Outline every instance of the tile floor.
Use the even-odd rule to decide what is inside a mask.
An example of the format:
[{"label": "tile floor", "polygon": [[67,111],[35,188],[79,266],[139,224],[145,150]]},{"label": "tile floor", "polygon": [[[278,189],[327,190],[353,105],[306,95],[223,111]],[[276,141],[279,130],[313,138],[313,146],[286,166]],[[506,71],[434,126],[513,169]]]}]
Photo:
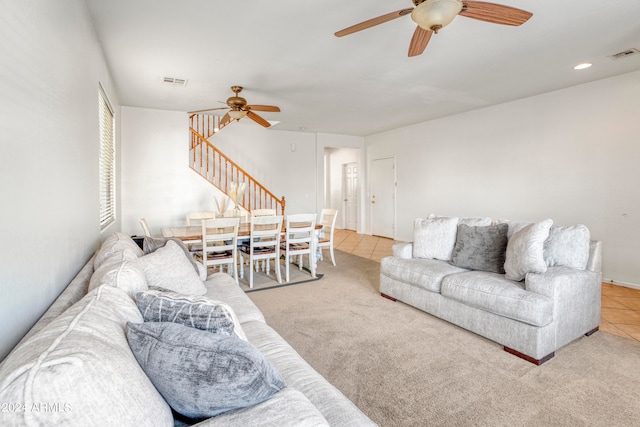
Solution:
[{"label": "tile floor", "polygon": [[[609,284],[603,282],[602,293],[602,317],[600,329],[607,332],[626,338],[640,341],[640,290]],[[384,257],[390,255],[392,245],[399,242],[390,239],[367,235],[358,234],[352,231],[336,229],[334,233],[334,245],[336,249],[379,262]]]}]

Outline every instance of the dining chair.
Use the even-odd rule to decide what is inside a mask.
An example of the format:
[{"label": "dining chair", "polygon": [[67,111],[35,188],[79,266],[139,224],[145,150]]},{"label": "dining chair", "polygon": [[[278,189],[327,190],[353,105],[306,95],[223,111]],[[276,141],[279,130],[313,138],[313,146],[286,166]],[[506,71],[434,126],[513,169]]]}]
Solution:
[{"label": "dining chair", "polygon": [[[191,212],[186,215],[186,223],[187,227],[194,226],[200,226],[203,221],[212,219],[216,218],[216,213],[212,211],[200,211],[196,212]],[[202,250],[201,240],[192,240],[185,244],[190,252],[194,253]]]},{"label": "dining chair", "polygon": [[150,229],[146,220],[144,217],[140,217],[142,218],[139,218],[139,222],[142,228],[143,228],[144,236],[149,237],[151,237]]},{"label": "dining chair", "polygon": [[252,217],[257,216],[275,216],[276,214],[276,209],[255,209],[251,211],[251,215]]},{"label": "dining chair", "polygon": [[322,227],[318,241],[318,251],[320,256],[320,260],[323,260],[323,248],[329,247],[331,260],[333,265],[336,266],[334,251],[334,230],[338,211],[336,209],[326,208],[321,210],[321,221]]},{"label": "dining chair", "polygon": [[317,216],[314,212],[313,214],[295,214],[287,215],[286,220],[285,240],[282,244],[280,249],[284,251],[285,259],[285,281],[289,283],[290,277],[290,264],[295,257],[298,256],[298,267],[302,271],[303,263],[303,254],[308,256],[309,267],[312,277],[316,278],[316,263],[314,258],[316,255],[316,243],[315,228]]},{"label": "dining chair", "polygon": [[227,272],[234,277],[237,284],[238,282],[238,272],[237,268],[238,250],[237,240],[238,236],[239,218],[218,218],[218,219],[201,220],[202,238],[202,250],[195,252],[195,257],[199,259],[207,268],[210,267],[220,266],[220,271],[223,271],[223,266],[227,264]]},{"label": "dining chair", "polygon": [[265,271],[268,276],[269,272],[269,267],[270,260],[274,260],[274,268],[276,272],[278,283],[282,283],[282,279],[280,269],[280,247],[282,223],[283,216],[260,216],[258,217],[252,217],[250,223],[250,235],[247,243],[244,243],[240,248],[240,277],[244,279],[244,256],[248,257],[249,273],[249,287],[253,289],[253,278],[254,270],[253,266],[259,261],[264,260],[267,264]]}]

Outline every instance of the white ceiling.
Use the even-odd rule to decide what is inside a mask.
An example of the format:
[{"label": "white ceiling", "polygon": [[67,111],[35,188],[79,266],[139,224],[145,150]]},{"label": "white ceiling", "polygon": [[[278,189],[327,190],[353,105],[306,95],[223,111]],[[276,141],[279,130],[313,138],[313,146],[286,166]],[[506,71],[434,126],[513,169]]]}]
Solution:
[{"label": "white ceiling", "polygon": [[[389,129],[547,92],[640,69],[640,54],[614,61],[607,56],[632,48],[640,49],[640,0],[506,0],[500,3],[533,12],[533,17],[521,27],[495,25],[459,16],[447,27],[433,36],[423,56],[407,58],[407,50],[415,26],[409,15],[339,39],[332,33],[373,17],[413,6],[411,0],[85,0],[112,74],[120,102],[126,106],[185,111],[224,106],[218,103],[233,95],[230,85],[244,86],[243,95],[250,104],[279,105],[281,113],[259,113],[268,120],[280,121],[273,129],[368,136]],[[189,79],[185,88],[162,84],[162,77]],[[573,66],[586,60],[594,66],[579,72]]]}]

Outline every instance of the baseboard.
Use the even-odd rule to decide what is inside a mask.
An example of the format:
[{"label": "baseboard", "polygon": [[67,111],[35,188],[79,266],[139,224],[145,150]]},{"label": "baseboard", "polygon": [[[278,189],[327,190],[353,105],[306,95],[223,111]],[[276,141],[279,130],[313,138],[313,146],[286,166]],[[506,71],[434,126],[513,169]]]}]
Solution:
[{"label": "baseboard", "polygon": [[621,281],[607,278],[603,278],[603,283],[606,283],[619,286],[631,288],[640,290],[640,284],[639,284],[628,282]]}]

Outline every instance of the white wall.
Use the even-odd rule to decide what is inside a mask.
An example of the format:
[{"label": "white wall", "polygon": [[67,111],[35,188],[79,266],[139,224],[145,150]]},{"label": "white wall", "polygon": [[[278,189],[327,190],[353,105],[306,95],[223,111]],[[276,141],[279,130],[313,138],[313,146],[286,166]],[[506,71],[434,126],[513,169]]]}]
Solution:
[{"label": "white wall", "polygon": [[[161,226],[184,225],[186,212],[216,209],[214,197],[222,197],[215,188],[189,168],[188,148],[189,144],[188,119],[186,113],[128,107],[122,107],[122,154],[123,210],[122,228],[125,233],[143,234],[137,219],[144,217],[148,220],[153,234],[160,234]],[[317,170],[318,163],[322,169],[322,158],[318,159],[317,134],[266,129],[246,119],[224,128],[211,139],[214,144],[278,197],[286,196],[286,213],[319,212],[322,208],[322,186],[317,183],[322,180],[322,170]],[[332,144],[347,144],[351,137],[325,136],[324,139]],[[364,139],[358,138],[362,147]]]},{"label": "white wall", "polygon": [[[80,0],[33,0],[3,2],[0,17],[0,150],[0,190],[3,206],[0,213],[0,355],[1,360],[43,313],[90,257],[102,238],[99,225],[99,165],[98,85],[101,81],[118,116],[119,108],[105,63],[84,3]],[[116,223],[104,233],[118,229],[120,223]]]},{"label": "white wall", "polygon": [[[640,142],[640,71],[471,112],[397,129],[365,138],[368,165],[372,159],[395,156],[397,172],[397,240],[412,240],[412,220],[432,213],[455,216],[490,216],[522,221],[533,221],[551,217],[557,225],[586,224],[591,230],[592,238],[603,241],[604,277],[624,283],[640,284],[640,194],[636,186],[640,179]],[[367,230],[370,230],[370,211],[366,210]]]}]

